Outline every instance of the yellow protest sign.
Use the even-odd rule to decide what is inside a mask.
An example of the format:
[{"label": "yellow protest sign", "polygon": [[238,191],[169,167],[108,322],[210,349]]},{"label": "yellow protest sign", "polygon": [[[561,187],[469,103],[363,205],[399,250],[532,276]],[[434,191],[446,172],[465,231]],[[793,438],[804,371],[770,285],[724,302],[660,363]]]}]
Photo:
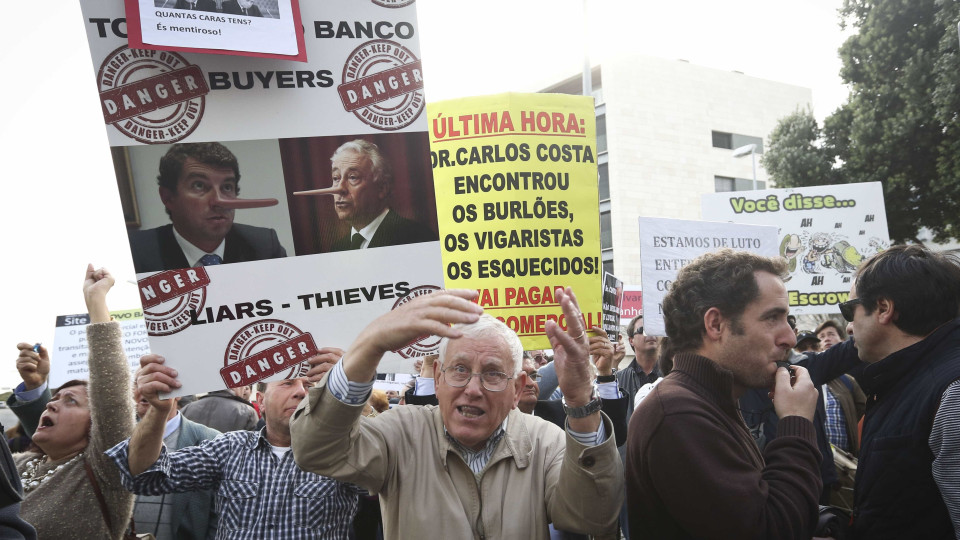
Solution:
[{"label": "yellow protest sign", "polygon": [[586,325],[602,325],[602,275],[594,103],[592,97],[551,94],[507,94],[459,99],[428,104],[431,151],[446,288],[474,288],[480,292],[479,304],[518,333],[526,349],[550,348],[544,333],[546,321],[553,320],[566,329],[566,321],[554,297],[555,288],[570,286],[577,295]]}]

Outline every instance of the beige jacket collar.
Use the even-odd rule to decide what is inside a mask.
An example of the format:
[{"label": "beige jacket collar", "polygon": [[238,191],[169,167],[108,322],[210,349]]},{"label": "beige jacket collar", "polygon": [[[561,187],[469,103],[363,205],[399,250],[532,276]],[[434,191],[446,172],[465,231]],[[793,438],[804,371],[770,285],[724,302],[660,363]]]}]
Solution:
[{"label": "beige jacket collar", "polygon": [[[518,469],[524,469],[529,465],[530,457],[533,450],[533,443],[527,423],[532,417],[521,412],[517,409],[512,409],[508,416],[506,432],[497,447],[484,470],[488,469],[498,461],[512,457],[516,463]],[[440,456],[444,469],[448,467],[447,463],[448,455],[452,454],[460,458],[460,454],[454,446],[447,438],[439,406],[433,409],[433,419],[435,430],[435,434],[440,450]]]}]

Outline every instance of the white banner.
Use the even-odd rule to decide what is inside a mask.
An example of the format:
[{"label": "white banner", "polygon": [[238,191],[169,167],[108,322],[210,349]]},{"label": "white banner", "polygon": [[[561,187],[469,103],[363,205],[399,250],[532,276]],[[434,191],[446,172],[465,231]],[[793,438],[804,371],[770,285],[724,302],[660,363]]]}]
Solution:
[{"label": "white banner", "polygon": [[128,49],[124,8],[121,0],[81,0],[81,4],[110,146],[205,141],[221,141],[426,130],[423,82],[416,22],[415,4],[386,8],[371,0],[328,0],[303,2],[301,12],[308,62],[302,62],[207,54]]},{"label": "white banner", "polygon": [[879,182],[740,192],[727,192],[702,195],[702,216],[706,220],[772,225],[779,228],[778,252],[788,260],[791,275],[787,283],[791,314],[838,314],[836,305],[848,299],[853,273],[863,260],[889,246],[889,240],[882,187]]},{"label": "white banner", "polygon": [[649,336],[666,336],[662,307],[662,302],[679,270],[699,255],[725,248],[741,251],[747,251],[766,256],[777,255],[777,232],[775,227],[640,217],[639,221],[641,256],[641,272],[643,295],[644,333]]},{"label": "white banner", "polygon": [[[187,395],[230,386],[240,386],[260,381],[301,376],[309,368],[303,362],[319,348],[332,347],[347,349],[362,329],[377,317],[417,296],[440,289],[443,282],[439,250],[434,242],[337,253],[165,271],[141,279],[140,285],[147,317],[152,352],[161,355],[178,370],[183,387],[172,395]],[[378,370],[387,373],[414,373],[413,363],[417,357],[435,352],[440,340],[431,336],[414,342],[396,352],[387,353]]]},{"label": "white banner", "polygon": [[[49,376],[49,386],[55,388],[72,379],[89,379],[88,358],[88,345],[86,339],[86,327],[89,322],[89,316],[85,314],[57,316],[53,347],[48,347],[51,361],[51,370]],[[130,366],[131,376],[140,367],[139,360],[141,356],[150,352],[149,341],[142,310],[137,309],[115,312],[111,312],[111,316],[120,324],[123,340],[123,348]]]},{"label": "white banner", "polygon": [[[104,117],[117,172],[151,349],[178,370],[182,388],[172,395],[183,395],[302,375],[309,367],[304,361],[323,347],[347,348],[362,328],[382,314],[443,285],[434,190],[414,3],[406,0],[331,0],[305,2],[300,8],[309,62],[127,48],[122,0],[81,0]],[[427,336],[386,355],[379,371],[412,373],[414,358],[435,352],[439,340]],[[227,0],[220,0],[216,8],[222,13]]]}]

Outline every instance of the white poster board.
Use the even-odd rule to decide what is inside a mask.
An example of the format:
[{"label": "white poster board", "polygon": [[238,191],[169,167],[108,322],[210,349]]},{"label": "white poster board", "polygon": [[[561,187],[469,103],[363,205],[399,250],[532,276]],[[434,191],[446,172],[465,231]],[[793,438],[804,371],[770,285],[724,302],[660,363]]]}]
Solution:
[{"label": "white poster board", "polygon": [[[306,2],[300,7],[308,61],[131,49],[127,42],[123,3],[118,0],[80,0],[109,142],[114,148],[121,199],[139,205],[139,223],[130,226],[130,241],[151,349],[178,370],[182,387],[171,395],[178,396],[303,375],[308,368],[305,360],[324,347],[348,348],[357,334],[377,317],[415,297],[442,288],[443,279],[414,2],[331,0]],[[179,206],[178,212],[220,225],[230,220],[221,264],[194,268],[172,227],[178,215],[167,213],[180,195],[157,185],[161,159],[182,149],[171,143],[215,143],[234,156],[237,165],[218,165],[234,176],[234,188],[202,211]],[[335,200],[352,205],[343,188],[335,196],[332,156],[342,145],[360,140],[375,144],[392,172],[386,210],[375,235],[355,250],[351,244],[352,226]],[[411,373],[415,358],[435,352],[440,341],[429,335],[386,355],[379,371]],[[203,180],[227,183],[221,171]]]},{"label": "white poster board", "polygon": [[879,182],[866,183],[706,194],[702,196],[702,215],[705,220],[771,225],[779,229],[778,253],[788,260],[790,274],[787,285],[791,314],[835,314],[839,311],[836,305],[848,299],[853,273],[863,260],[890,246],[882,188]]},{"label": "white poster board", "polygon": [[643,295],[644,333],[649,336],[666,336],[662,302],[679,270],[699,255],[725,248],[741,251],[747,251],[766,256],[777,255],[777,232],[776,227],[641,217],[639,221],[641,256],[641,272]]},{"label": "white poster board", "polygon": [[[50,388],[55,388],[71,379],[89,379],[88,358],[88,345],[86,339],[86,327],[89,322],[89,316],[85,314],[57,316],[53,347],[49,347],[51,366],[49,381]],[[139,360],[141,356],[150,352],[148,335],[146,329],[142,309],[115,311],[110,315],[120,324],[123,348],[130,366],[131,376],[140,367]]]}]

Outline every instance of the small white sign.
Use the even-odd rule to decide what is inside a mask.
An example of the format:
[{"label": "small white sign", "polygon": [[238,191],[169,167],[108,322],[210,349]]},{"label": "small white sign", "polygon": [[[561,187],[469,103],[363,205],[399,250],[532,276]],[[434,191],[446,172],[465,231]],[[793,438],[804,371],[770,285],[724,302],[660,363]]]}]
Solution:
[{"label": "small white sign", "polygon": [[138,0],[141,37],[144,44],[190,49],[208,49],[293,56],[298,56],[297,27],[291,0]]},{"label": "small white sign", "polygon": [[662,302],[679,270],[700,255],[724,248],[729,248],[740,251],[747,251],[766,256],[777,256],[777,227],[640,217],[639,222],[641,253],[641,269],[643,296],[644,334],[652,336],[665,336]]},{"label": "small white sign", "polygon": [[[53,347],[49,347],[51,364],[49,384],[52,389],[70,380],[89,378],[88,359],[88,344],[86,338],[86,328],[89,323],[89,316],[85,314],[57,316]],[[148,337],[142,310],[136,309],[110,313],[121,327],[123,348],[130,366],[131,376],[140,366],[139,361],[140,357],[150,352]]]}]

